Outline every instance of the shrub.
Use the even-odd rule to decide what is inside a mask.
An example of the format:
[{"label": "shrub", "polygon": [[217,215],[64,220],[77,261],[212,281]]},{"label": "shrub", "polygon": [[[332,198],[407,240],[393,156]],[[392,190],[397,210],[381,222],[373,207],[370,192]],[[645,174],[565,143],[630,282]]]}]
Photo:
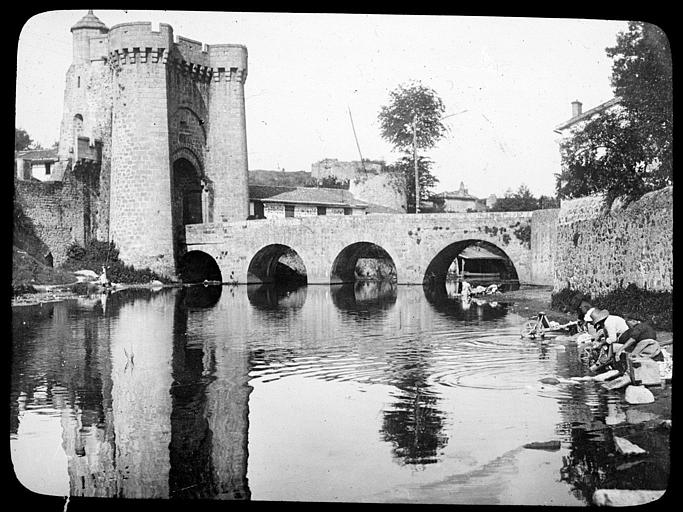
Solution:
[{"label": "shrub", "polygon": [[159,275],[147,268],[137,269],[133,266],[125,265],[119,258],[119,251],[113,242],[93,240],[83,247],[76,243],[72,244],[67,251],[67,258],[61,267],[67,270],[92,270],[99,273],[104,265],[107,270],[107,276],[110,281],[117,283],[148,283],[154,280],[158,280],[164,283],[169,283],[170,279]]},{"label": "shrub", "polygon": [[20,295],[36,293],[35,288],[29,284],[20,284],[12,284],[12,297]]},{"label": "shrub", "polygon": [[631,283],[625,288],[620,288],[591,300],[591,296],[574,290],[564,289],[551,295],[551,308],[558,311],[575,312],[578,305],[582,299],[588,300],[593,306],[601,308],[623,317],[646,321],[656,328],[668,331],[672,330],[672,319],[673,309],[671,292],[657,292],[641,289]]}]

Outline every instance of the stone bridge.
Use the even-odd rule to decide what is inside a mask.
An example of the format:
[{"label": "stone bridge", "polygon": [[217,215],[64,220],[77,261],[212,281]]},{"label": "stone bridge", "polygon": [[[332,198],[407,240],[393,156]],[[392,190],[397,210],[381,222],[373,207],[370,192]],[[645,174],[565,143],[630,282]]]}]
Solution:
[{"label": "stone bridge", "polygon": [[466,246],[479,246],[499,256],[506,277],[524,283],[533,283],[530,235],[532,212],[480,212],[443,214],[378,214],[342,216],[320,216],[187,225],[185,229],[185,246],[180,255],[180,267],[208,266],[221,271],[211,275],[225,283],[249,284],[272,281],[278,261],[282,255],[295,251],[304,266],[308,284],[320,284],[353,281],[356,261],[363,257],[389,260],[395,265],[397,284],[421,284],[429,279],[444,279],[450,264]]}]

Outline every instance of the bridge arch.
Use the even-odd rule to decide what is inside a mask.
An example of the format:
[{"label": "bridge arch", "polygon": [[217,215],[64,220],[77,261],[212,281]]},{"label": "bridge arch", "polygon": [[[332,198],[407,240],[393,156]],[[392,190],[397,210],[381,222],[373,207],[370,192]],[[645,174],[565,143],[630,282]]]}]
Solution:
[{"label": "bridge arch", "polygon": [[[374,243],[365,241],[359,241],[351,244],[345,247],[338,253],[333,262],[330,272],[330,283],[352,283],[358,280],[369,279],[397,281],[397,276],[396,263],[386,249]],[[368,260],[373,259],[378,262],[373,266],[366,266],[367,269],[357,268],[359,260]]]},{"label": "bridge arch", "polygon": [[180,279],[183,283],[197,283],[207,281],[216,281],[221,282],[223,281],[219,265],[213,257],[205,252],[197,250],[193,250],[184,254],[179,260],[177,272]]},{"label": "bridge arch", "polygon": [[306,267],[300,255],[292,248],[284,244],[274,243],[261,248],[252,258],[249,264],[247,272],[247,284],[266,283],[279,283],[284,282],[305,284],[307,281],[307,276]]},{"label": "bridge arch", "polygon": [[[475,275],[498,275],[498,278],[490,277],[499,284],[508,289],[516,289],[519,285],[519,277],[513,261],[502,249],[490,242],[478,239],[466,239],[449,244],[438,252],[431,260],[427,267],[423,280],[424,285],[435,285],[439,287],[444,286],[450,270],[460,277],[468,277],[462,275],[463,260],[469,265],[469,271]],[[476,277],[469,280],[476,282]]]}]

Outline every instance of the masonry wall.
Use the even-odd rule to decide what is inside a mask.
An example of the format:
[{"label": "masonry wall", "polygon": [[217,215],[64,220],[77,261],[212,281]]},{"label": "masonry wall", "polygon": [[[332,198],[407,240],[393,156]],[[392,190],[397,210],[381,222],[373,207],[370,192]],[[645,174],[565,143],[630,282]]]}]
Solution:
[{"label": "masonry wall", "polygon": [[615,206],[608,212],[601,212],[601,197],[592,197],[563,202],[558,214],[557,227],[557,241],[554,259],[555,263],[554,290],[558,291],[565,288],[587,292],[594,296],[599,296],[632,283],[640,288],[656,291],[673,291],[673,187],[668,187],[645,195],[639,200],[626,207]]},{"label": "masonry wall", "polygon": [[531,262],[530,260],[531,272],[531,283],[539,285],[554,285],[554,273],[555,255],[557,236],[557,221],[559,214],[559,209],[547,209],[533,211],[530,226]]},{"label": "masonry wall", "polygon": [[[162,24],[159,32],[151,32],[150,24],[132,23],[113,26],[110,31],[110,51],[114,71],[113,84],[113,112],[112,133],[110,235],[119,248],[121,260],[137,267],[148,267],[161,275],[173,276],[175,271],[173,248],[168,112],[167,65],[168,51],[172,43],[172,29]],[[136,46],[146,51],[130,52]]]},{"label": "masonry wall", "polygon": [[15,199],[20,205],[25,215],[30,219],[37,237],[52,254],[54,266],[59,266],[66,258],[66,253],[69,245],[75,241],[83,245],[85,236],[84,227],[84,197],[81,185],[68,178],[65,182],[45,182],[15,181]]},{"label": "masonry wall", "polygon": [[240,45],[220,44],[222,45],[207,45],[210,66],[215,69],[210,86],[208,124],[208,147],[206,173],[213,183],[214,205],[214,221],[230,221],[247,219],[249,212],[248,171],[244,86],[247,75],[247,48]]}]

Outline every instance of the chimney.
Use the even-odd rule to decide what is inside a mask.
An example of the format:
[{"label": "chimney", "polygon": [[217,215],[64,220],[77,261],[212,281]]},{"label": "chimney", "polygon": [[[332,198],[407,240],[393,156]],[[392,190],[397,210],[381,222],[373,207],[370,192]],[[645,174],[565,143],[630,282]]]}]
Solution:
[{"label": "chimney", "polygon": [[576,117],[582,114],[582,103],[577,100],[576,100],[571,103],[572,107],[572,117]]}]

